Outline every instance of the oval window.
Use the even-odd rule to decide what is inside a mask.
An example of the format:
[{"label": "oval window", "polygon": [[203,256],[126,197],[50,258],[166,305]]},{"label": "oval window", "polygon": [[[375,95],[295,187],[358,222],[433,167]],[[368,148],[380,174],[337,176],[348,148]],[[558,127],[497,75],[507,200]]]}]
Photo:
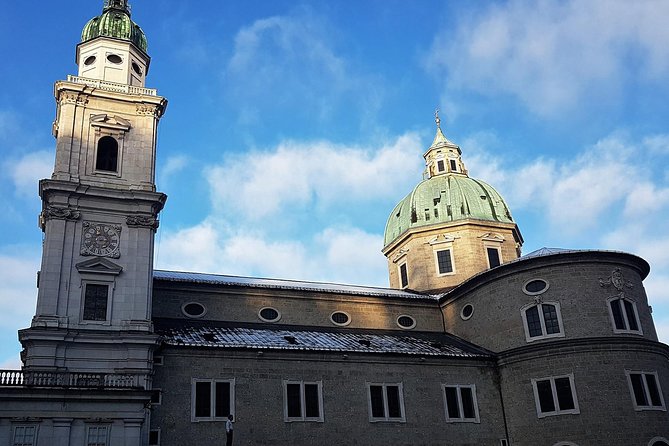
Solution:
[{"label": "oval window", "polygon": [[399,316],[397,320],[397,324],[402,328],[408,329],[413,328],[415,327],[416,323],[415,319],[410,316],[406,315],[401,315],[403,316]]},{"label": "oval window", "polygon": [[96,60],[96,56],[88,56],[84,61],[84,65],[88,66],[89,65],[93,64]]},{"label": "oval window", "polygon": [[259,311],[258,315],[260,319],[266,322],[275,322],[279,320],[281,316],[278,310],[274,308],[269,307],[265,307]]},{"label": "oval window", "polygon": [[471,318],[473,314],[474,310],[474,308],[472,304],[467,304],[463,306],[463,307],[460,315],[463,320],[467,320]]},{"label": "oval window", "polygon": [[350,318],[348,314],[344,312],[340,311],[339,311],[332,313],[330,317],[331,321],[336,325],[348,325],[350,322]]},{"label": "oval window", "polygon": [[123,61],[121,57],[115,54],[111,54],[107,56],[107,60],[112,63],[116,64],[120,64]]},{"label": "oval window", "polygon": [[183,314],[189,317],[194,318],[198,318],[204,316],[206,312],[206,307],[199,303],[193,302],[183,304],[182,309]]},{"label": "oval window", "polygon": [[132,62],[131,66],[132,66],[133,71],[137,74],[141,76],[142,75],[142,71],[140,67],[137,63],[133,62]]},{"label": "oval window", "polygon": [[533,279],[526,282],[523,287],[524,292],[529,295],[537,295],[542,293],[546,291],[549,286],[548,282],[542,279]]}]

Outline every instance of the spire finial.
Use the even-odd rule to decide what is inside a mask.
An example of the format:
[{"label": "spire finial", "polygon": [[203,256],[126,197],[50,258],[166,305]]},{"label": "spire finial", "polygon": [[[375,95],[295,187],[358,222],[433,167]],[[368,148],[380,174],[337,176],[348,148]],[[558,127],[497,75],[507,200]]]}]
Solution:
[{"label": "spire finial", "polygon": [[130,5],[128,4],[128,0],[104,0],[104,3],[103,10],[112,9],[118,9],[127,12],[129,15],[130,11]]},{"label": "spire finial", "polygon": [[440,129],[440,126],[441,120],[439,116],[439,109],[438,107],[435,111],[435,121],[438,129]]}]

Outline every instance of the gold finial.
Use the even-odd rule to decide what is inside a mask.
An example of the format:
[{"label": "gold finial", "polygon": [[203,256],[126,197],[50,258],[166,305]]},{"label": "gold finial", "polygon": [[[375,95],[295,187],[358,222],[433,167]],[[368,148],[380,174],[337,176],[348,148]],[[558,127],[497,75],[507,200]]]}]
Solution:
[{"label": "gold finial", "polygon": [[439,116],[439,110],[438,107],[435,111],[435,121],[438,129],[440,129],[440,124],[441,120]]}]

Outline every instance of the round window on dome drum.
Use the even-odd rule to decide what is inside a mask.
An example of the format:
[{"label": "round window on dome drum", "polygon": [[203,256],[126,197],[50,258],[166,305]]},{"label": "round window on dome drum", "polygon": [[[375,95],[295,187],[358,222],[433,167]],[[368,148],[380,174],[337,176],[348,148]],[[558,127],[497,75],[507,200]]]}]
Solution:
[{"label": "round window on dome drum", "polygon": [[536,295],[544,293],[549,287],[548,282],[543,279],[533,279],[526,282],[523,287],[523,292],[529,295]]},{"label": "round window on dome drum", "polygon": [[335,311],[337,312],[332,313],[330,317],[331,321],[336,325],[341,325],[339,326],[348,325],[350,322],[350,318],[348,314],[344,312],[340,311]]},{"label": "round window on dome drum", "polygon": [[92,64],[96,61],[96,56],[88,56],[84,61],[84,65],[88,66]]},{"label": "round window on dome drum", "polygon": [[414,318],[410,316],[406,315],[402,315],[397,318],[397,325],[401,327],[401,328],[408,329],[414,328],[416,326],[416,322]]},{"label": "round window on dome drum", "polygon": [[191,302],[183,305],[182,310],[183,314],[188,317],[195,318],[199,318],[205,315],[207,310],[205,306],[199,303],[195,302]]},{"label": "round window on dome drum", "polygon": [[471,318],[473,314],[474,310],[474,309],[473,305],[468,303],[468,304],[464,305],[462,308],[460,315],[463,320],[467,320]]},{"label": "round window on dome drum", "polygon": [[274,322],[278,321],[281,317],[280,313],[277,309],[270,307],[264,307],[259,311],[258,315],[260,319],[266,322]]},{"label": "round window on dome drum", "polygon": [[112,63],[114,64],[118,64],[122,63],[123,60],[122,59],[119,55],[114,54],[110,54],[107,56],[107,60]]}]

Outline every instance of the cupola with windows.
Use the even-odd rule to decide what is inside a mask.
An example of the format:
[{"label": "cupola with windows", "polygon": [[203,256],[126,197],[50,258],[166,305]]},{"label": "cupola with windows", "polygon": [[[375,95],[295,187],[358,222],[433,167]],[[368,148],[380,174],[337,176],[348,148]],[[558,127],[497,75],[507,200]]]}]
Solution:
[{"label": "cupola with windows", "polygon": [[470,177],[461,156],[462,152],[459,146],[447,139],[441,129],[441,121],[437,111],[436,118],[437,129],[433,142],[424,155],[426,167],[423,180],[403,199],[396,205],[389,217],[385,228],[383,253],[388,258],[390,285],[397,288],[406,288],[418,291],[436,291],[450,288],[479,272],[519,257],[523,239],[506,203],[500,194],[489,184]]},{"label": "cupola with windows", "polygon": [[143,31],[131,18],[131,10],[127,0],[104,0],[102,14],[93,18],[87,22],[82,31],[81,42],[77,47],[76,61],[79,67],[79,76],[84,78],[100,80],[143,87],[151,58],[147,54],[147,40]]}]

